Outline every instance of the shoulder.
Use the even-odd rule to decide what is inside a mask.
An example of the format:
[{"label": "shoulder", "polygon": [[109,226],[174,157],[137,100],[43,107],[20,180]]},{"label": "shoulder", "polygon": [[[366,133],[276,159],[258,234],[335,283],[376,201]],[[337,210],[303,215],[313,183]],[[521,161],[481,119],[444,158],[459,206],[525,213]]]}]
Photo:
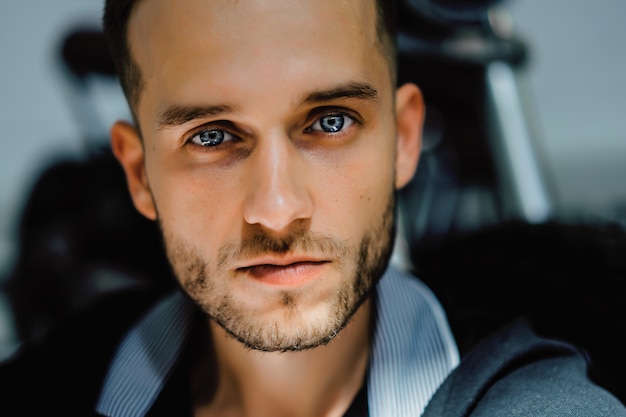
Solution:
[{"label": "shoulder", "polygon": [[107,295],[63,321],[41,340],[25,342],[16,354],[0,364],[0,392],[2,392],[4,408],[14,404],[29,415],[40,410],[92,410],[110,360],[122,336],[144,311],[160,297],[161,291],[142,288]]},{"label": "shoulder", "polygon": [[597,416],[626,416],[626,407],[614,396],[587,378],[587,361],[578,349],[566,343],[537,336],[524,320],[517,320],[477,344],[463,359],[460,364],[441,386],[430,401],[424,416],[470,416],[474,417],[499,415],[516,416],[567,416],[574,415]]}]

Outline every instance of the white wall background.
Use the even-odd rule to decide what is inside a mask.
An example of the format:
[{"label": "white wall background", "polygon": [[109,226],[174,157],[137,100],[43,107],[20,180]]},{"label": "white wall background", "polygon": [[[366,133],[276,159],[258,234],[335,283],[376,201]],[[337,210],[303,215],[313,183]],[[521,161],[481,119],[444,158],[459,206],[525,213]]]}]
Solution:
[{"label": "white wall background", "polygon": [[541,137],[551,172],[557,183],[560,203],[568,210],[585,211],[612,216],[617,208],[626,209],[626,45],[626,26],[623,21],[626,11],[626,2],[619,0],[571,0],[566,2],[558,0],[509,0],[508,4],[516,23],[517,31],[531,46],[531,59],[527,74],[539,121]]},{"label": "white wall background", "polygon": [[[527,75],[539,123],[542,145],[559,192],[559,203],[567,209],[612,214],[617,206],[626,202],[626,50],[623,41],[626,37],[626,3],[622,0],[511,0],[506,3],[512,12],[518,32],[529,42],[532,53]],[[56,156],[82,152],[81,134],[69,106],[64,81],[61,77],[56,56],[61,38],[68,28],[81,21],[99,22],[103,0],[3,0],[0,4],[0,148],[0,276],[10,269],[15,249],[15,227],[21,207],[35,177]],[[0,315],[0,342],[10,334]]]}]

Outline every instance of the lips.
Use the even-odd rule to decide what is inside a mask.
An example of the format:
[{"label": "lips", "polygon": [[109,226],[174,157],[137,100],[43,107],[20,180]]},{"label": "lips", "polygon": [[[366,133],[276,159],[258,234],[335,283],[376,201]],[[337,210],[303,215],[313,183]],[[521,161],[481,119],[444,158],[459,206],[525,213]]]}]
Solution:
[{"label": "lips", "polygon": [[269,260],[255,261],[254,263],[238,268],[237,271],[244,273],[249,277],[269,285],[292,286],[299,285],[320,275],[326,268],[330,261],[306,260],[289,260],[267,259]]}]

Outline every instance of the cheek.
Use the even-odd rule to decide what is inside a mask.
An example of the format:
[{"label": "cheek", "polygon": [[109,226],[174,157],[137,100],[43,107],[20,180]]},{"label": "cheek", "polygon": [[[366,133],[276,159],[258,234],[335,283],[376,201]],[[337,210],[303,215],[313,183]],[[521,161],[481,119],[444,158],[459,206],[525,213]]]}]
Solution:
[{"label": "cheek", "polygon": [[209,235],[215,242],[229,229],[234,229],[234,219],[239,203],[236,197],[240,194],[232,191],[237,187],[236,180],[231,176],[219,175],[206,167],[199,165],[195,166],[165,162],[162,158],[154,158],[149,175],[150,185],[157,210],[159,220],[166,231],[188,242],[204,242]]},{"label": "cheek", "polygon": [[393,155],[388,149],[381,147],[363,147],[350,150],[350,155],[339,159],[320,174],[322,179],[318,194],[317,204],[318,212],[331,217],[333,221],[327,220],[328,225],[343,231],[344,236],[360,235],[367,229],[380,221],[382,215],[387,207],[389,196],[393,191],[394,178]]}]

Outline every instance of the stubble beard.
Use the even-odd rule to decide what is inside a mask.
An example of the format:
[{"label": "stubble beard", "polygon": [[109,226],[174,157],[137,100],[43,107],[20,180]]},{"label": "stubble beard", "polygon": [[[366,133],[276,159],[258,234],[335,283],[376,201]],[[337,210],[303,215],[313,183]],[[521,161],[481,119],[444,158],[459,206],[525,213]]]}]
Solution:
[{"label": "stubble beard", "polygon": [[[353,259],[353,262],[343,262],[339,269],[341,274],[351,274],[350,279],[342,279],[340,285],[327,300],[324,316],[308,320],[300,309],[300,300],[308,295],[298,290],[283,290],[280,295],[280,317],[270,320],[257,317],[254,312],[235,302],[233,295],[216,277],[227,277],[227,273],[215,274],[208,265],[191,246],[168,234],[161,228],[169,261],[182,288],[193,301],[231,336],[250,349],[269,352],[297,351],[314,348],[328,343],[346,326],[350,319],[372,292],[389,263],[396,231],[395,218],[395,193],[392,191],[380,222],[363,236],[359,244],[351,247],[336,239],[322,236],[315,236],[307,232],[295,233],[279,239],[258,231],[250,238],[237,245],[228,244],[220,249],[217,262],[218,270],[229,263],[233,258],[265,254],[278,254],[290,252],[325,254],[337,259]],[[355,265],[349,271],[346,265]]]}]

